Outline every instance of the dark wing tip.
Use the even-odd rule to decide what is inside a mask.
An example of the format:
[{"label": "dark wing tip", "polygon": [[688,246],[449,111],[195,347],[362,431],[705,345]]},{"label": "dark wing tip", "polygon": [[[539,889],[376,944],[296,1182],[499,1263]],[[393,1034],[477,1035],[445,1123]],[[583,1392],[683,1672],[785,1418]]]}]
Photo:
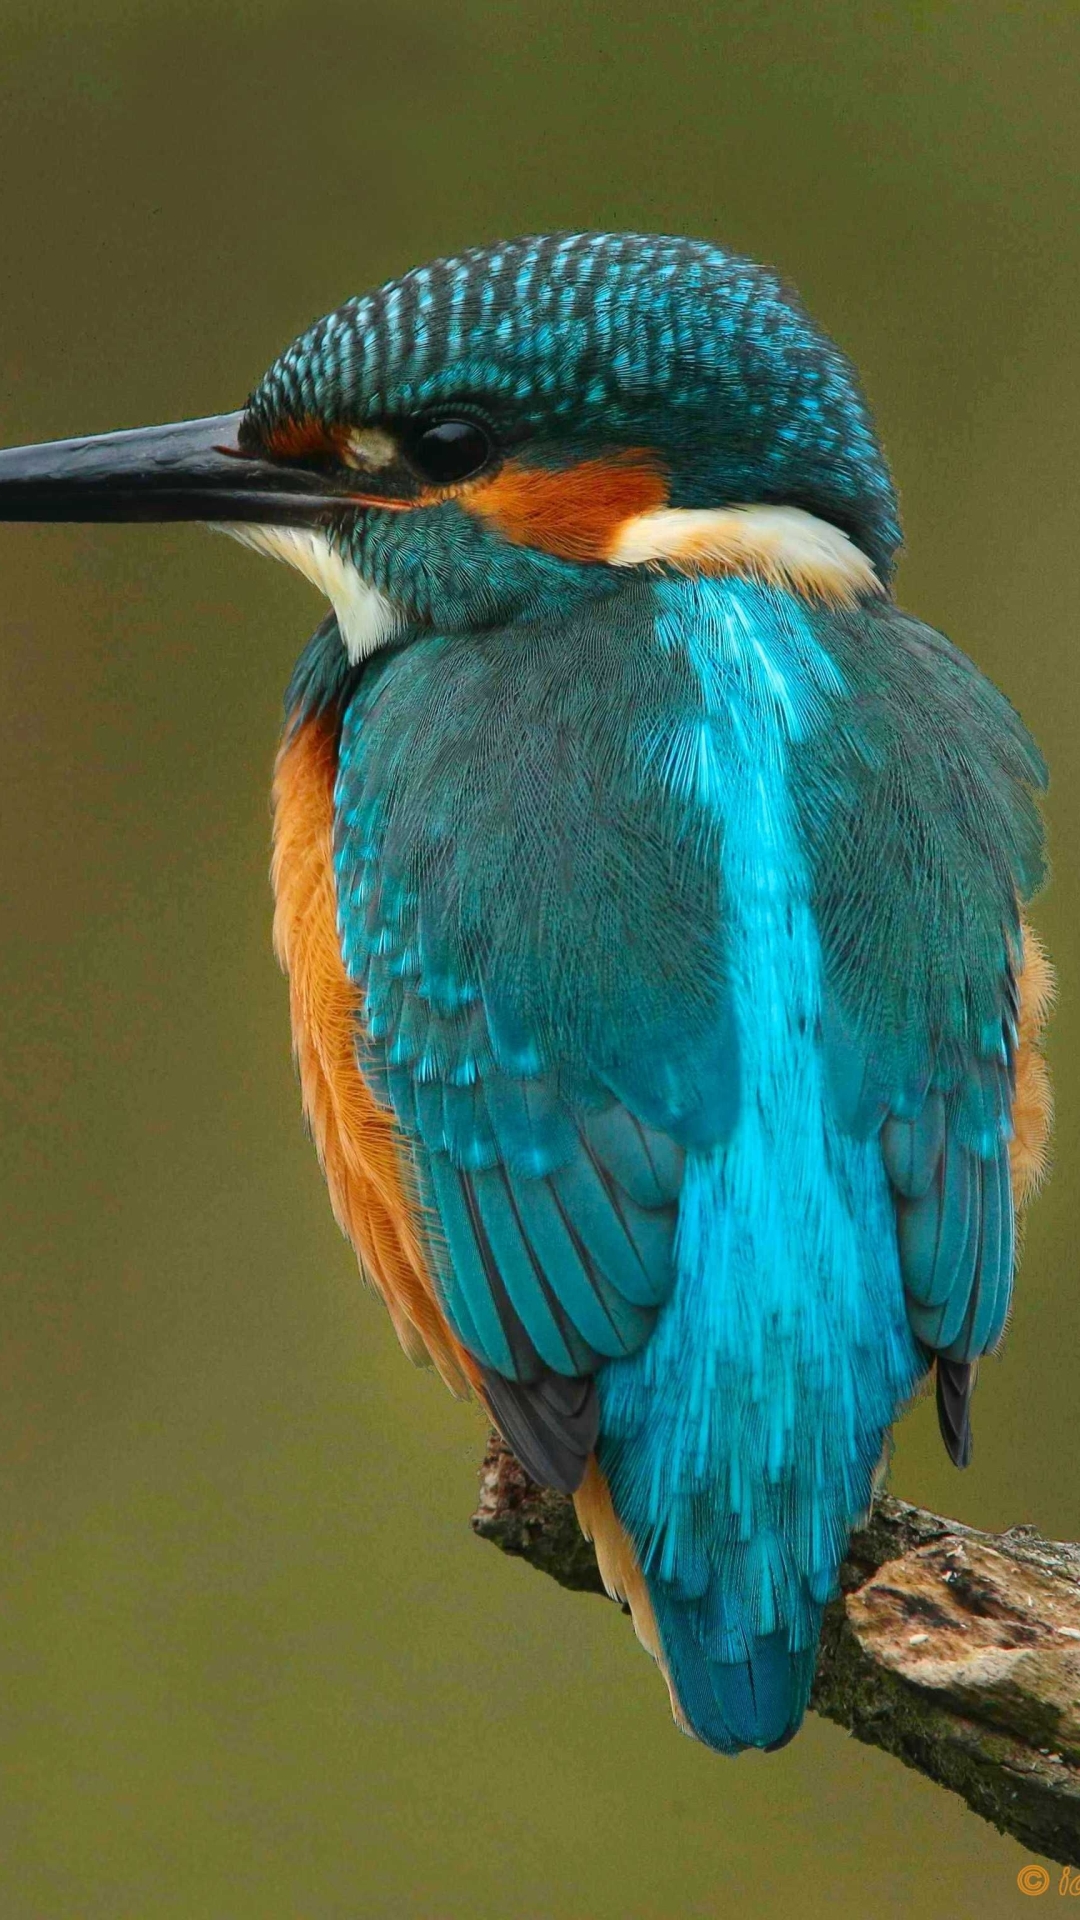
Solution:
[{"label": "dark wing tip", "polygon": [[484,1367],[482,1391],[491,1416],[522,1467],[538,1483],[572,1495],[581,1484],[597,1439],[599,1412],[593,1378],[567,1377],[548,1371],[532,1383],[514,1382]]},{"label": "dark wing tip", "polygon": [[936,1366],[936,1402],[939,1427],[943,1441],[951,1459],[958,1468],[965,1468],[970,1464],[973,1448],[970,1414],[971,1400],[975,1383],[975,1368],[973,1363],[953,1360],[938,1355]]}]

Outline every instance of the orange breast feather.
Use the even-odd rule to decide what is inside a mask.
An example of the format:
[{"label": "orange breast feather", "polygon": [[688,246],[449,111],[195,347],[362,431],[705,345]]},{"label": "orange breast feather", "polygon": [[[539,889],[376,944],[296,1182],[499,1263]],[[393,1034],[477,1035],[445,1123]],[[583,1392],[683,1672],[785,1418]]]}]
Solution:
[{"label": "orange breast feather", "polygon": [[1029,924],[1023,923],[1024,961],[1018,984],[1020,1000],[1016,1062],[1016,1087],[1012,1110],[1014,1133],[1010,1146],[1011,1174],[1016,1207],[1023,1206],[1039,1185],[1046,1171],[1053,1104],[1049,1073],[1041,1051],[1042,1035],[1054,996],[1054,974],[1044,948]]},{"label": "orange breast feather", "polygon": [[324,1171],[337,1220],[354,1247],[362,1267],[386,1303],[401,1343],[414,1359],[430,1357],[448,1385],[458,1393],[477,1382],[476,1366],[445,1323],[417,1228],[418,1202],[410,1181],[407,1157],[392,1115],[374,1100],[356,1065],[357,1037],[361,1034],[359,996],[343,965],[337,934],[332,845],[336,741],[332,728],[315,718],[287,736],[279,753],[274,782],[274,946],[289,978],[292,1028],[304,1109]]}]

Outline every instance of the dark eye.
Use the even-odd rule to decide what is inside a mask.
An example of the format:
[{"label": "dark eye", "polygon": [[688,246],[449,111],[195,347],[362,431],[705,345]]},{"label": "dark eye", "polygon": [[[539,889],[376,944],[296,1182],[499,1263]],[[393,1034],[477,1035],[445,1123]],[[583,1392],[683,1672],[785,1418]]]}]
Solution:
[{"label": "dark eye", "polygon": [[493,452],[493,441],[487,430],[475,420],[460,418],[445,418],[429,424],[416,423],[407,440],[408,454],[413,464],[423,477],[436,484],[451,484],[469,477],[487,464]]}]

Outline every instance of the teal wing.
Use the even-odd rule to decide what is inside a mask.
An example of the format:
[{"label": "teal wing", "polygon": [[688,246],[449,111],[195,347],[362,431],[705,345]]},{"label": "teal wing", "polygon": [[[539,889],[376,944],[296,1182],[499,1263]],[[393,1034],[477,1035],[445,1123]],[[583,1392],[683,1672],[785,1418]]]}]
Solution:
[{"label": "teal wing", "polygon": [[1019,908],[1043,879],[1043,834],[1035,795],[1046,785],[1044,763],[1011,706],[944,637],[888,605],[827,620],[827,642],[849,689],[837,726],[802,752],[798,783],[827,969],[827,1042],[835,1095],[846,1125],[857,1134],[880,1130],[883,1159],[895,1194],[901,1267],[911,1327],[937,1370],[938,1410],[943,1439],[958,1465],[970,1457],[969,1405],[973,1362],[1001,1338],[1011,1297],[1015,1238],[1009,1156],[1022,939]]},{"label": "teal wing", "polygon": [[416,642],[366,672],[344,716],[339,765],[335,862],[344,960],[364,993],[363,1072],[393,1109],[410,1145],[447,1318],[485,1370],[489,1406],[517,1454],[538,1479],[576,1486],[596,1436],[595,1369],[642,1346],[673,1283],[676,1215],[685,1151],[725,1137],[738,1101],[737,1049],[723,979],[717,865],[676,804],[659,810],[640,773],[649,733],[670,731],[671,671],[648,673],[639,628],[652,609],[646,593],[570,627]]},{"label": "teal wing", "polygon": [[[739,1108],[738,1046],[726,984],[720,859],[685,759],[700,737],[700,687],[679,657],[650,643],[655,601],[646,586],[558,624],[418,640],[365,668],[344,713],[337,799],[336,871],[343,955],[365,998],[364,1073],[394,1109],[409,1142],[448,1318],[487,1371],[493,1412],[536,1477],[573,1485],[595,1434],[592,1371],[642,1345],[673,1282],[676,1217],[684,1154],[729,1137]],[[967,1457],[970,1364],[1000,1337],[1011,1290],[1014,1236],[1008,1160],[1021,904],[1042,878],[1042,834],[1034,793],[1045,781],[1042,763],[1011,707],[946,640],[886,603],[811,617],[839,676],[830,714],[792,746],[791,777],[825,967],[824,1043],[838,1112],[851,1132],[877,1136],[893,1190],[910,1325],[937,1370],[942,1429],[954,1458]],[[724,768],[723,713],[717,714],[709,770]]]}]

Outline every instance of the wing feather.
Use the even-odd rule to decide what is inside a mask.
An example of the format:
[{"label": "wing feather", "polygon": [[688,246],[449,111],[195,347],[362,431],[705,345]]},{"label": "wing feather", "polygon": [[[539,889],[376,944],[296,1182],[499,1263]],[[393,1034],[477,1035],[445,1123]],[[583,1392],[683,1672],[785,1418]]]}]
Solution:
[{"label": "wing feather", "polygon": [[[578,1483],[595,1423],[591,1372],[643,1345],[673,1284],[676,1217],[685,1153],[725,1137],[739,1105],[737,1052],[720,945],[719,861],[701,858],[701,833],[686,797],[660,804],[642,789],[636,731],[670,725],[671,669],[639,643],[654,608],[649,587],[621,597],[573,643],[562,622],[514,649],[515,673],[494,673],[481,636],[462,648],[445,639],[420,640],[366,669],[342,717],[336,808],[335,870],[342,955],[361,1002],[361,1071],[392,1113],[413,1165],[426,1247],[449,1328],[481,1368],[481,1391],[530,1471],[561,1486]],[[601,793],[594,768],[601,763],[612,773]]]},{"label": "wing feather", "polygon": [[1015,1211],[1043,1164],[1050,1101],[1037,1044],[1048,998],[1046,961],[1020,910],[1044,877],[1043,837],[1037,797],[1047,778],[1039,753],[1010,704],[947,639],[884,601],[875,606],[817,616],[822,637],[842,678],[854,723],[825,730],[802,749],[798,791],[826,963],[828,995],[822,1032],[836,1111],[843,1127],[866,1139],[879,1132],[883,1162],[895,1199],[900,1266],[910,1323],[937,1372],[939,1421],[947,1448],[961,1465],[970,1455],[970,1403],[976,1359],[999,1342],[1008,1314],[1015,1260]]}]

